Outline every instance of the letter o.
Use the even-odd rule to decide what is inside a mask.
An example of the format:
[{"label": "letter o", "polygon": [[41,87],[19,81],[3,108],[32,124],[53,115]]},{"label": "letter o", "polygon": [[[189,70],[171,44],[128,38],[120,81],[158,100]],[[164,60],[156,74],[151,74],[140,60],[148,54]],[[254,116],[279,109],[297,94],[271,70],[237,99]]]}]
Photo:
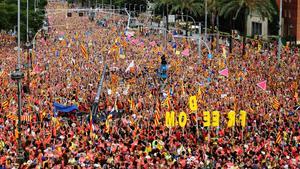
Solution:
[{"label": "letter o", "polygon": [[185,127],[185,126],[187,122],[187,116],[185,112],[180,112],[179,117],[179,124],[182,128]]}]

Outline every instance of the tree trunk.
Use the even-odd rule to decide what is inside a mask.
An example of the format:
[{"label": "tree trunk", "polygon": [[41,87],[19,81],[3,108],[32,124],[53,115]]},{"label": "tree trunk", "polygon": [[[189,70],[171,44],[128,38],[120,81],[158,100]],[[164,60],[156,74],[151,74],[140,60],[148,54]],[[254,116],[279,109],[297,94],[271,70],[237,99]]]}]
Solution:
[{"label": "tree trunk", "polygon": [[168,11],[169,5],[167,3],[166,8],[166,29],[169,30],[169,26],[168,15]]},{"label": "tree trunk", "polygon": [[186,36],[188,36],[188,14],[187,12],[186,19]]},{"label": "tree trunk", "polygon": [[243,45],[242,56],[246,55],[245,54],[245,52],[246,46],[245,48],[246,43],[247,29],[247,19],[248,13],[246,9],[244,16],[244,30],[243,41]]},{"label": "tree trunk", "polygon": [[219,50],[219,15],[218,12],[216,18],[217,16],[217,30],[216,43],[216,48],[218,52]]},{"label": "tree trunk", "polygon": [[212,27],[211,32],[212,34],[211,39],[212,37],[211,41],[211,50],[213,50],[213,43],[214,39],[213,36],[214,37],[213,33],[214,35],[215,21],[215,15],[213,11],[211,14],[211,23]]},{"label": "tree trunk", "polygon": [[232,19],[231,22],[230,26],[231,24],[231,29],[229,43],[230,43],[229,46],[229,53],[232,53],[233,39],[233,31],[235,28],[234,29],[235,25],[235,19]]}]

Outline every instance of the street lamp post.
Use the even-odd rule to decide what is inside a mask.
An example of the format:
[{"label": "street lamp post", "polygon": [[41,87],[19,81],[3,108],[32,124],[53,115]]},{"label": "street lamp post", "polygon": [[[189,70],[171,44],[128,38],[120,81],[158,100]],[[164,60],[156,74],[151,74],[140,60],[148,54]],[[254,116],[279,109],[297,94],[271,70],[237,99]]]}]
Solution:
[{"label": "street lamp post", "polygon": [[207,40],[207,17],[208,13],[207,8],[207,0],[205,0],[205,43]]},{"label": "street lamp post", "polygon": [[[196,22],[194,18],[188,15],[183,15],[183,12],[181,15],[182,19],[184,16],[193,20],[194,25],[196,25]],[[174,16],[177,17],[177,15]],[[189,20],[185,21],[188,22],[188,21]],[[187,35],[187,32],[186,33]]]},{"label": "street lamp post", "polygon": [[26,12],[27,12],[26,16],[27,14],[26,23],[26,44],[25,44],[27,51],[27,62],[28,60],[27,68],[28,72],[27,70],[27,83],[28,81],[27,88],[28,90],[26,91],[30,92],[29,88],[30,78],[30,71],[29,69],[31,68],[30,65],[31,64],[30,59],[31,58],[30,55],[29,48],[30,50],[31,43],[29,41],[29,28],[28,24],[29,24],[28,20],[29,12],[28,14],[29,4],[29,0],[27,0],[27,7]]},{"label": "street lamp post", "polygon": [[163,21],[165,29],[163,30],[165,30],[164,33],[164,42],[165,40],[164,47],[164,51],[168,50],[167,49],[167,42],[168,44],[167,39],[167,28],[166,23],[167,25],[166,20],[166,16],[164,16],[163,19]]},{"label": "street lamp post", "polygon": [[16,68],[16,69],[11,75],[12,80],[17,80],[18,88],[18,156],[17,158],[20,165],[23,163],[23,150],[21,146],[21,134],[20,136],[21,128],[21,105],[22,107],[21,98],[21,81],[24,77],[24,75],[22,71],[21,73],[21,68],[20,51],[20,0],[18,0],[18,41],[18,47],[17,51],[18,55],[17,59],[18,61]]},{"label": "street lamp post", "polygon": [[128,18],[126,30],[130,28],[130,24],[131,16],[129,12],[128,12],[126,8],[124,9],[126,13],[128,16]]},{"label": "street lamp post", "polygon": [[[105,77],[107,66],[107,64],[105,62],[104,60],[104,63],[104,65],[100,81],[99,80],[99,84],[98,87],[97,92],[94,103],[93,104],[91,112],[90,111],[90,116],[91,116],[95,115],[98,107],[100,96],[102,89],[103,84]],[[106,60],[105,58],[103,59]]]},{"label": "street lamp post", "polygon": [[[26,42],[25,47],[26,45],[27,55],[27,67],[26,65],[27,71],[27,85],[28,89],[29,89],[30,77],[30,63],[31,65],[30,60],[30,50],[29,52],[30,48],[30,45],[31,47],[30,42]],[[27,91],[30,92],[29,90]]]},{"label": "street lamp post", "polygon": [[139,12],[140,14],[142,10],[142,6],[144,5],[140,5]]},{"label": "street lamp post", "polygon": [[121,9],[121,8],[122,7],[118,6],[115,8],[117,9],[117,13],[120,13]]},{"label": "street lamp post", "polygon": [[162,54],[161,59],[161,64],[160,71],[159,75],[162,80],[165,81],[163,80],[167,79],[168,75],[167,74],[167,62],[164,54],[163,56]]},{"label": "street lamp post", "polygon": [[199,37],[198,41],[199,39],[198,46],[198,50],[199,60],[199,64],[201,64],[200,60],[201,62],[201,54],[202,56],[201,52],[202,54],[201,47],[202,49],[201,44],[201,22],[199,22],[199,28],[198,26],[199,32],[198,31],[199,35]]},{"label": "street lamp post", "polygon": [[27,10],[26,8],[27,15],[26,13],[27,17],[26,28],[26,37],[27,39],[26,39],[28,43],[28,11],[29,4],[29,0],[27,0]]}]

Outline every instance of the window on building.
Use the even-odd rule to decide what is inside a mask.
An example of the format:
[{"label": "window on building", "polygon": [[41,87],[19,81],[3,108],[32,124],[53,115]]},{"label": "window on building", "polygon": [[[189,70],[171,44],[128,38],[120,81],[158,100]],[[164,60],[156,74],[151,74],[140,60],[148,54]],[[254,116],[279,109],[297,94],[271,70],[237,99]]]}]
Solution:
[{"label": "window on building", "polygon": [[288,11],[284,10],[284,17],[287,17],[287,12]]},{"label": "window on building", "polygon": [[257,35],[262,35],[262,23],[254,22],[252,22],[252,36]]}]

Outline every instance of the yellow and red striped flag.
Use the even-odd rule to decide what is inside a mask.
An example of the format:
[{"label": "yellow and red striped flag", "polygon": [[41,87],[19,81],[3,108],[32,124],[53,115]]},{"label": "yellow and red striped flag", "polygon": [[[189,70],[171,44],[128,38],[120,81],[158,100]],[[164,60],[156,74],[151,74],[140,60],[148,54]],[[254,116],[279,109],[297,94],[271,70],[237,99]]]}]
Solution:
[{"label": "yellow and red striped flag", "polygon": [[19,137],[19,134],[17,126],[15,129],[15,139],[16,141]]},{"label": "yellow and red striped flag", "polygon": [[32,116],[30,115],[22,115],[21,117],[21,121],[23,121],[30,122],[32,118]]},{"label": "yellow and red striped flag", "polygon": [[160,117],[158,112],[156,111],[154,116],[155,116],[154,120],[155,126],[158,126],[160,124],[159,121]]},{"label": "yellow and red striped flag", "polygon": [[282,140],[281,134],[282,133],[278,132],[276,138],[276,143],[279,144],[280,144]]},{"label": "yellow and red striped flag", "polygon": [[46,115],[46,110],[45,109],[41,111],[40,116],[41,120],[43,120]]},{"label": "yellow and red striped flag", "polygon": [[130,124],[135,125],[135,121],[132,116],[129,116],[129,118]]},{"label": "yellow and red striped flag", "polygon": [[274,98],[272,107],[277,110],[280,108],[280,104],[278,100],[275,98]]},{"label": "yellow and red striped flag", "polygon": [[90,136],[92,136],[93,130],[93,120],[92,116],[93,118],[92,113],[90,113],[89,125],[90,129]]},{"label": "yellow and red striped flag", "polygon": [[204,93],[204,89],[201,87],[199,87],[198,90],[197,94],[197,98],[201,98],[203,93]]},{"label": "yellow and red striped flag", "polygon": [[160,104],[157,98],[156,102],[156,106],[155,109],[157,110],[154,110],[160,113]]},{"label": "yellow and red striped flag", "polygon": [[64,47],[67,45],[66,40],[62,40],[61,42],[61,46]]},{"label": "yellow and red striped flag", "polygon": [[185,94],[185,88],[183,80],[182,81],[181,85],[182,93],[184,96]]},{"label": "yellow and red striped flag", "polygon": [[54,117],[52,117],[52,124],[54,127],[54,129],[58,129],[60,127],[60,123],[58,119]]},{"label": "yellow and red striped flag", "polygon": [[125,49],[127,47],[127,43],[124,39],[122,42],[121,40],[121,44]]},{"label": "yellow and red striped flag", "polygon": [[4,71],[0,71],[0,76],[1,78],[4,74]]},{"label": "yellow and red striped flag", "polygon": [[130,110],[134,112],[136,111],[135,106],[134,100],[131,98],[132,99],[128,100],[130,104]]},{"label": "yellow and red striped flag", "polygon": [[118,48],[119,47],[115,44],[114,44],[111,49],[113,51],[117,50]]},{"label": "yellow and red striped flag", "polygon": [[80,45],[81,51],[85,59],[88,60],[88,54],[86,49],[83,44]]},{"label": "yellow and red striped flag", "polygon": [[108,133],[109,133],[110,129],[110,125],[109,124],[112,119],[112,115],[110,113],[107,117],[105,124],[105,132]]},{"label": "yellow and red striped flag", "polygon": [[[192,118],[197,123],[196,113],[194,116],[192,116]],[[197,113],[197,112],[196,112]]]},{"label": "yellow and red striped flag", "polygon": [[161,111],[160,110],[160,104],[157,98],[155,109],[154,120],[155,126],[158,126],[159,125],[160,115],[159,115]]},{"label": "yellow and red striped flag", "polygon": [[264,120],[266,121],[270,119],[270,117],[269,113],[266,113],[263,117]]},{"label": "yellow and red striped flag", "polygon": [[6,118],[13,120],[17,120],[18,119],[17,115],[11,114],[5,116],[8,117]]},{"label": "yellow and red striped flag", "polygon": [[76,32],[74,37],[76,41],[77,40],[78,40],[79,35],[78,32]]},{"label": "yellow and red striped flag", "polygon": [[9,101],[7,100],[1,103],[3,104],[1,106],[3,110],[7,110],[9,106]]},{"label": "yellow and red striped flag", "polygon": [[167,92],[167,97],[166,98],[162,104],[163,106],[167,107],[168,111],[171,111],[171,100],[170,91]]},{"label": "yellow and red striped flag", "polygon": [[295,89],[295,92],[294,97],[297,103],[299,102],[299,96],[297,91]]}]

